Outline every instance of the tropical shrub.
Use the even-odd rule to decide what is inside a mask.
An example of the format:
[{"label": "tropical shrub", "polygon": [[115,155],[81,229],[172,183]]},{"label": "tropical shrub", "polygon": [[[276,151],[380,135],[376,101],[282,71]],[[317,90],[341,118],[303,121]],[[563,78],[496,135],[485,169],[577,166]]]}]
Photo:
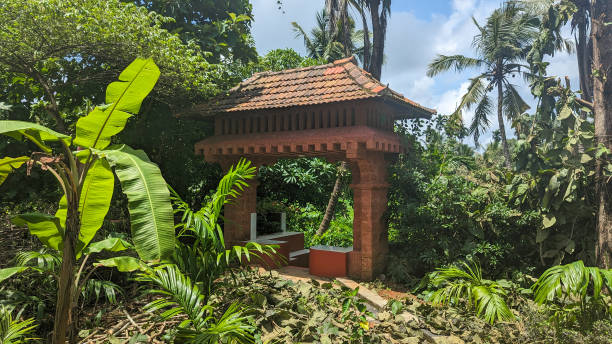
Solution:
[{"label": "tropical shrub", "polygon": [[247,184],[247,180],[254,178],[255,169],[249,161],[242,159],[236,165],[231,167],[221,180],[215,193],[205,201],[199,210],[193,210],[174,192],[172,198],[176,210],[176,214],[182,218],[177,226],[178,230],[176,250],[173,256],[173,261],[181,271],[192,278],[200,287],[205,296],[206,302],[214,290],[215,282],[218,278],[235,264],[240,264],[243,258],[247,261],[251,261],[251,256],[261,258],[265,255],[274,256],[276,246],[266,245],[260,245],[255,242],[250,242],[242,246],[234,246],[226,249],[222,230],[219,221],[223,207],[233,199],[239,197],[240,193]]},{"label": "tropical shrub", "polygon": [[172,198],[175,208],[175,213],[181,220],[177,226],[178,232],[175,252],[169,263],[156,266],[148,266],[139,261],[128,268],[118,261],[115,265],[121,269],[130,270],[140,270],[138,281],[153,283],[157,288],[149,292],[163,296],[144,307],[150,311],[164,310],[160,315],[164,318],[171,318],[178,315],[186,315],[187,319],[180,324],[178,338],[199,343],[253,343],[253,328],[248,322],[239,304],[232,304],[219,319],[215,320],[212,307],[208,302],[218,286],[221,277],[227,272],[234,273],[233,268],[256,258],[261,259],[265,256],[275,258],[275,246],[250,242],[242,246],[234,246],[226,249],[222,229],[219,222],[224,205],[238,197],[250,178],[254,177],[255,169],[249,161],[241,160],[231,168],[221,180],[215,193],[207,199],[199,210],[193,210],[174,190]]},{"label": "tropical shrub", "polygon": [[293,204],[293,202],[305,207],[308,204],[312,204],[317,208],[324,209],[328,200],[336,178],[336,167],[332,164],[327,162],[323,159],[317,158],[299,158],[297,159],[284,159],[271,166],[262,166],[259,170],[259,174],[258,178],[261,182],[258,191],[258,195],[260,199],[267,199],[274,201]]},{"label": "tropical shrub", "polygon": [[482,272],[479,264],[474,262],[467,263],[463,261],[460,267],[454,266],[438,269],[430,275],[430,281],[437,289],[428,298],[435,306],[436,304],[447,305],[452,304],[456,306],[464,304],[469,308],[475,310],[477,316],[480,316],[491,324],[498,321],[514,320],[514,316],[504,299],[507,293],[505,289],[497,282],[482,278]]},{"label": "tropical shrub", "polygon": [[249,323],[238,304],[233,303],[217,321],[213,316],[214,308],[208,304],[204,293],[198,288],[198,284],[191,281],[189,277],[184,275],[176,265],[169,264],[140,274],[138,280],[152,283],[160,289],[152,289],[149,293],[163,296],[162,297],[146,305],[144,310],[153,311],[164,310],[161,314],[162,319],[168,319],[178,315],[185,315],[186,319],[179,324],[179,331],[176,339],[196,343],[204,343],[208,344],[221,343],[254,343],[253,336],[254,328]]},{"label": "tropical shrub", "polygon": [[612,270],[601,269],[596,267],[586,267],[581,260],[564,265],[554,266],[546,270],[533,286],[536,303],[546,305],[551,314],[550,319],[557,328],[563,326],[568,327],[574,324],[578,324],[579,328],[585,330],[590,329],[593,323],[608,317],[612,314],[612,300],[610,296],[612,292]]},{"label": "tropical shrub", "polygon": [[[62,263],[59,278],[53,343],[64,343],[69,324],[70,314],[74,306],[75,294],[81,291],[74,288],[77,275],[74,268],[77,260],[93,252],[103,250],[122,250],[126,248],[121,242],[114,240],[90,243],[102,225],[110,205],[116,174],[128,199],[132,235],[138,255],[144,260],[157,260],[169,257],[174,250],[174,235],[172,209],[166,184],[157,166],[151,162],[143,151],[137,151],[125,145],[110,146],[112,137],[123,130],[128,119],[138,113],[142,102],[153,88],[160,74],[153,60],[138,58],[120,74],[118,82],[111,83],[107,89],[106,104],[95,108],[86,116],[79,119],[76,125],[76,136],[72,138],[37,124],[19,121],[0,121],[0,134],[19,140],[29,140],[43,152],[33,152],[31,156],[7,157],[0,159],[0,182],[5,180],[9,173],[25,164],[29,170],[36,166],[51,173],[57,180],[64,194],[59,203],[59,208],[54,215],[35,213],[22,214],[13,218],[12,222],[19,226],[27,226],[31,234],[37,236],[45,246],[61,253]],[[30,268],[25,265],[1,270],[2,280]],[[58,144],[62,153],[55,153],[50,143]],[[76,151],[71,150],[70,145],[76,146]],[[82,264],[88,259],[84,257]]]},{"label": "tropical shrub", "polygon": [[[539,212],[528,209],[522,209],[508,202],[505,184],[506,174],[491,166],[471,148],[461,142],[448,128],[448,124],[444,118],[436,118],[425,126],[414,125],[411,130],[414,134],[400,133],[413,149],[390,167],[389,207],[387,215],[391,253],[410,267],[409,273],[420,277],[438,267],[467,259],[478,260],[494,278],[508,278],[514,270],[528,268],[537,265],[537,252],[534,248],[535,228],[540,222]],[[411,280],[403,277],[394,264],[390,273],[397,280]],[[419,247],[419,250],[407,250],[406,247]]]}]

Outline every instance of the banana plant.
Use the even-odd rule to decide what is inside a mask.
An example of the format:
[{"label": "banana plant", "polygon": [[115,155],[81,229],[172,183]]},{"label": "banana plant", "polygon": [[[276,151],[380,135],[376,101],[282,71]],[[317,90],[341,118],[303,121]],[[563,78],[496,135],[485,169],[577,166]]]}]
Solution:
[{"label": "banana plant", "polygon": [[[17,140],[28,140],[38,147],[39,151],[32,152],[30,156],[0,158],[0,184],[4,181],[9,173],[25,165],[28,172],[35,166],[50,173],[56,178],[64,194],[54,215],[34,213],[18,215],[11,220],[14,224],[27,226],[31,234],[37,236],[44,245],[61,253],[61,260],[53,338],[53,343],[64,343],[70,325],[75,289],[76,263],[84,253],[87,257],[91,249],[113,249],[101,244],[90,244],[108,212],[113,193],[115,174],[119,180],[123,193],[127,196],[133,244],[141,260],[151,262],[160,261],[173,255],[175,245],[173,211],[170,201],[170,194],[158,166],[151,162],[144,152],[124,145],[110,145],[112,138],[123,130],[128,119],[139,112],[142,102],[151,91],[159,78],[160,72],[153,60],[137,58],[119,76],[119,80],[110,84],[106,90],[106,104],[96,107],[86,116],[79,119],[76,124],[76,134],[74,138],[34,123],[19,121],[0,121],[0,133]],[[23,266],[7,271],[0,271],[1,278],[23,271]]]}]

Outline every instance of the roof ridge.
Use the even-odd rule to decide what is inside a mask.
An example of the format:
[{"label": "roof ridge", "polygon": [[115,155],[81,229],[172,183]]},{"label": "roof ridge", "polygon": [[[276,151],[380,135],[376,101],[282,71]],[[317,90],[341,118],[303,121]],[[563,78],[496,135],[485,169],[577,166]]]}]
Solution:
[{"label": "roof ridge", "polygon": [[[357,78],[352,76],[350,72],[346,67],[346,64],[350,63],[356,67],[356,69],[360,71],[360,74],[370,79],[370,81],[380,85],[377,87],[383,86],[385,89],[389,87],[384,85],[380,81],[372,77],[370,73],[366,71],[357,65],[354,57],[349,57],[351,58],[346,58],[344,62],[342,62],[345,72],[349,78],[359,86],[363,90],[370,94],[375,94],[380,95],[380,91],[376,92],[372,89],[368,88],[362,83],[357,80]],[[341,59],[337,61],[342,61]]]},{"label": "roof ridge", "polygon": [[333,63],[334,65],[345,64],[349,62],[350,62],[356,65],[357,63],[356,59],[354,55],[351,55],[351,56],[333,61]]},{"label": "roof ridge", "polygon": [[[239,90],[245,85],[260,78],[260,77],[264,75],[258,75],[261,73],[255,73],[250,77],[238,83],[239,84],[235,86],[226,91],[226,93],[234,92]],[[218,96],[213,97],[213,99],[218,97],[220,95],[216,95]]]}]

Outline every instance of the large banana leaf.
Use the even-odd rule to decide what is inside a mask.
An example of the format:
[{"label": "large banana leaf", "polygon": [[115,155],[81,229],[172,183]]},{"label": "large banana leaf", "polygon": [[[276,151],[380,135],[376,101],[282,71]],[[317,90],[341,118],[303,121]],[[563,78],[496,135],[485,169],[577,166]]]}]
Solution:
[{"label": "large banana leaf", "polygon": [[63,232],[59,218],[51,215],[38,213],[25,213],[11,218],[12,223],[17,226],[27,226],[32,235],[37,236],[43,244],[50,248],[60,251],[62,250],[63,238]]},{"label": "large banana leaf", "polygon": [[0,159],[0,186],[4,182],[10,173],[14,170],[20,167],[21,165],[29,160],[29,157],[25,156],[21,156],[23,157],[18,157],[14,158],[10,157],[7,157]]},{"label": "large banana leaf", "polygon": [[139,112],[142,101],[151,91],[159,78],[160,72],[152,59],[139,59],[132,62],[119,76],[119,81],[111,83],[107,88],[106,101],[108,105],[97,107],[85,117],[80,118],[77,122],[75,144],[80,146],[100,149],[104,149],[110,144],[112,136],[122,131],[131,115]]},{"label": "large banana leaf", "polygon": [[131,272],[139,270],[144,270],[147,268],[146,264],[142,262],[138,259],[133,257],[127,256],[118,256],[107,259],[101,260],[94,264],[97,266],[114,267],[121,272]]},{"label": "large banana leaf", "polygon": [[69,136],[61,134],[43,126],[33,123],[21,121],[14,121],[4,120],[0,122],[0,134],[1,134],[20,140],[27,139],[31,141],[44,151],[48,153],[51,152],[51,148],[46,145],[45,142],[57,142],[60,140],[64,141],[66,144],[70,144],[71,137]]},{"label": "large banana leaf", "polygon": [[120,238],[112,237],[114,238],[108,238],[98,242],[92,243],[83,250],[83,253],[86,254],[98,253],[102,251],[114,252],[118,252],[126,250],[132,247],[130,243]]},{"label": "large banana leaf", "polygon": [[151,162],[142,150],[135,150],[125,145],[103,151],[98,151],[97,154],[104,156],[114,168],[115,172],[121,183],[123,193],[127,196],[132,233],[132,239],[139,256],[144,260],[157,260],[170,257],[174,250],[174,226],[173,211],[170,201],[170,193],[157,165]]},{"label": "large banana leaf", "polygon": [[[109,208],[112,197],[114,186],[114,176],[110,167],[107,161],[103,159],[98,159],[92,165],[88,171],[83,184],[81,191],[78,210],[80,219],[79,243],[77,247],[77,252],[79,252],[88,245],[102,225]],[[63,196],[59,204],[59,208],[55,216],[59,218],[63,229],[65,227],[67,212],[67,206],[66,197]]]}]

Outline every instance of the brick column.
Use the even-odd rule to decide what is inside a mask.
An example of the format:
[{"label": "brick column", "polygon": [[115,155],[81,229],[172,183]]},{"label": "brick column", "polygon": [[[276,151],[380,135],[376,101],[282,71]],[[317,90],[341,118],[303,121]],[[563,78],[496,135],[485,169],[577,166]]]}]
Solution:
[{"label": "brick column", "polygon": [[354,212],[353,233],[354,237],[353,250],[349,256],[349,275],[354,278],[364,280],[372,280],[384,271],[388,246],[388,232],[382,217],[387,208],[387,197],[388,185],[386,181],[387,165],[382,152],[368,152],[353,161],[351,165],[353,180],[352,188],[354,196]]},{"label": "brick column", "polygon": [[[224,232],[224,240],[227,247],[238,244],[241,242],[250,240],[250,230],[251,218],[250,214],[256,212],[257,196],[257,187],[259,183],[256,178],[247,181],[248,185],[237,198],[232,199],[230,203],[225,205],[224,210],[224,222],[223,226]],[[227,171],[231,165],[235,163],[235,161],[231,162],[222,162],[221,165],[224,171]]]}]

